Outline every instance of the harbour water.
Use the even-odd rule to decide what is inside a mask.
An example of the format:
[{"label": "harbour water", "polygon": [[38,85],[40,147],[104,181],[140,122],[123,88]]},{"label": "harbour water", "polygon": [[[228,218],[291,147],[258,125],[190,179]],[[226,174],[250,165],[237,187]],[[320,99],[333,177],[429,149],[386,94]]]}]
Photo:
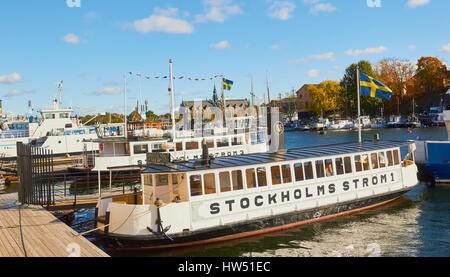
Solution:
[{"label": "harbour water", "polygon": [[[165,250],[151,253],[145,252],[124,253],[116,252],[107,253],[113,256],[148,256],[171,257],[325,257],[354,256],[359,257],[370,256],[435,257],[450,256],[450,184],[440,184],[433,188],[421,184],[401,198],[390,204],[376,209],[356,214],[281,232],[218,244],[172,250]],[[357,132],[351,131],[344,132],[330,131],[325,135],[315,132],[290,132],[286,134],[286,144],[288,148],[313,146],[355,141],[358,136]],[[363,139],[372,139],[377,132],[383,140],[445,140],[447,135],[445,128],[416,129],[408,134],[406,129],[384,129],[363,131]],[[88,210],[79,220],[83,220],[93,214]]]}]

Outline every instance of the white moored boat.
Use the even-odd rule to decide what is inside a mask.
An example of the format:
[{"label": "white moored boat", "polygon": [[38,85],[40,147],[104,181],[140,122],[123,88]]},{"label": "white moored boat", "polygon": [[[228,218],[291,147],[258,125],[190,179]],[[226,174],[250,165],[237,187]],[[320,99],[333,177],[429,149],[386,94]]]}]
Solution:
[{"label": "white moored boat", "polygon": [[410,153],[402,162],[400,148],[405,146],[411,154],[414,148],[414,142],[368,141],[361,143],[351,143],[275,151],[271,153],[260,153],[218,158],[210,161],[206,152],[203,160],[175,163],[149,164],[142,174],[142,191],[135,195],[100,199],[96,210],[97,222],[97,235],[106,242],[106,247],[135,250],[187,246],[247,237],[290,228],[376,207],[394,200],[418,185],[417,168]]},{"label": "white moored boat", "polygon": [[30,117],[29,122],[16,122],[11,124],[12,128],[0,132],[0,152],[3,158],[15,158],[17,154],[16,146],[17,142],[21,142],[25,144],[30,144],[34,146],[52,151],[53,155],[60,155],[82,153],[86,148],[90,151],[98,151],[98,145],[94,143],[87,143],[82,140],[90,141],[97,138],[95,128],[83,126],[76,118],[71,117],[73,110],[70,108],[62,108],[60,103],[55,100],[52,107],[41,109],[40,112],[41,119]]},{"label": "white moored boat", "polygon": [[[97,131],[99,138],[93,141],[99,144],[100,149],[99,154],[94,157],[94,161],[91,167],[87,166],[75,168],[71,168],[72,171],[81,170],[89,170],[95,172],[107,172],[113,169],[118,174],[121,170],[125,172],[132,167],[145,165],[147,162],[147,153],[170,153],[172,160],[184,160],[199,159],[202,154],[201,142],[205,138],[211,155],[215,157],[239,155],[253,153],[266,152],[268,149],[266,140],[267,132],[265,127],[252,128],[252,121],[248,118],[240,118],[248,123],[243,126],[241,120],[235,124],[232,133],[229,129],[221,128],[215,128],[211,129],[208,135],[202,133],[202,131],[206,133],[205,129],[200,128],[200,133],[195,129],[191,131],[185,130],[175,131],[176,137],[173,141],[171,137],[172,131],[168,130],[163,131],[155,128],[146,128],[147,123],[127,124],[128,133],[125,135],[125,124],[112,124],[98,126]],[[82,164],[87,165],[87,161]],[[137,129],[133,126],[139,126]]]}]

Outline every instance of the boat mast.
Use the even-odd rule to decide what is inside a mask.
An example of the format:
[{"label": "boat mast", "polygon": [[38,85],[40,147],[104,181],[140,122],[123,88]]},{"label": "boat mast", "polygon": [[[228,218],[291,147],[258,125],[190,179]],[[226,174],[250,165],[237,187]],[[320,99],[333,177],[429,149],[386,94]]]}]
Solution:
[{"label": "boat mast", "polygon": [[269,111],[271,111],[271,103],[270,94],[269,81],[268,77],[268,73],[266,70],[266,81],[267,87],[268,97],[268,101]]},{"label": "boat mast", "polygon": [[[174,97],[173,82],[173,78],[172,63],[172,59],[169,60],[170,68],[170,83],[171,101],[171,108],[172,126],[172,135],[173,143],[175,140],[175,128],[176,128],[175,124],[175,120],[174,101]],[[176,151],[176,148],[175,146],[175,150]],[[175,152],[175,154],[177,153]]]},{"label": "boat mast", "polygon": [[127,132],[127,119],[126,112],[127,114],[126,104],[127,88],[126,77],[127,79],[127,75],[125,72],[124,77],[124,119],[125,127],[124,134],[125,132],[125,137],[126,139],[128,135]]},{"label": "boat mast", "polygon": [[252,106],[254,106],[254,92],[253,79],[253,75],[251,78],[251,90],[252,102]]}]

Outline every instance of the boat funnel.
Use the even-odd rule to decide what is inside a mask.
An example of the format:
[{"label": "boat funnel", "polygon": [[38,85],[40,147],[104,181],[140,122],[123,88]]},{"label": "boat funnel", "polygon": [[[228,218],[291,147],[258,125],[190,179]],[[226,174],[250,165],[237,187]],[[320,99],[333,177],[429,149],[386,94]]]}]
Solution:
[{"label": "boat funnel", "polygon": [[282,151],[286,151],[284,126],[281,112],[279,110],[277,107],[272,107],[267,113],[267,123],[268,145],[269,153],[273,153]]}]

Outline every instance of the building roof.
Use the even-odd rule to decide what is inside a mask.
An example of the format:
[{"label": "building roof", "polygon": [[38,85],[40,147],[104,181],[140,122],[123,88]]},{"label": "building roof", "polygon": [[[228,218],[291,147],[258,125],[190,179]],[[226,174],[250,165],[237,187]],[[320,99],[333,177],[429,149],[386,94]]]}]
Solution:
[{"label": "building roof", "polygon": [[342,155],[368,151],[373,151],[390,148],[406,146],[413,142],[404,141],[366,141],[361,144],[357,143],[345,143],[330,145],[290,149],[284,152],[268,153],[258,153],[235,156],[223,157],[216,158],[212,161],[211,166],[197,165],[199,161],[192,160],[187,162],[164,164],[149,164],[143,173],[166,173],[187,172],[205,170],[226,168],[231,167],[255,165],[262,164],[285,161],[287,162],[296,160],[323,157],[337,155]]}]

